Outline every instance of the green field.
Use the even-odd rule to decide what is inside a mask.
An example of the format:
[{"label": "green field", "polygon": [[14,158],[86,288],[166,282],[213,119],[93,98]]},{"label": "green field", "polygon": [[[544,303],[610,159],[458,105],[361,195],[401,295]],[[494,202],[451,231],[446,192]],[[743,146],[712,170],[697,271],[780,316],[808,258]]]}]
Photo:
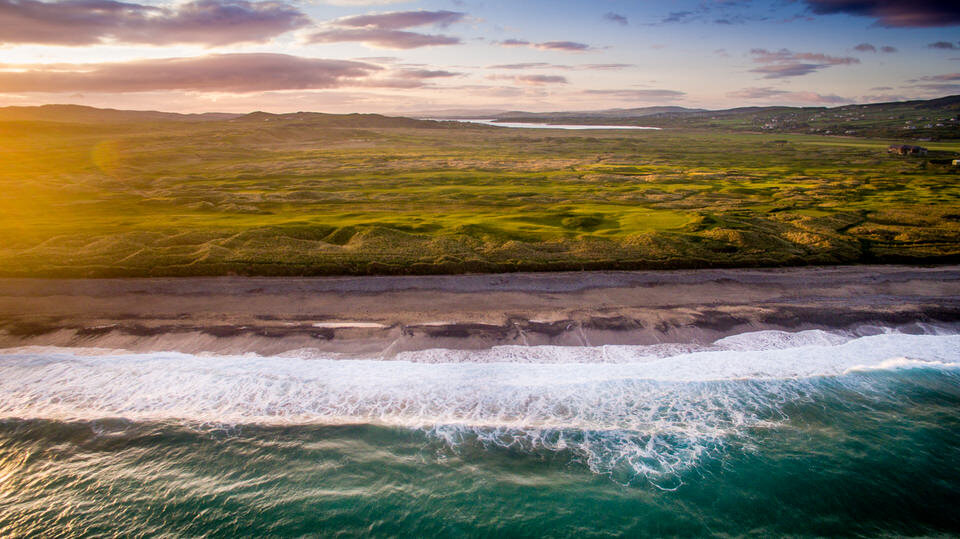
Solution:
[{"label": "green field", "polygon": [[389,274],[537,270],[682,268],[878,262],[960,261],[960,170],[942,161],[960,154],[960,142],[927,143],[929,158],[887,156],[885,140],[781,134],[735,134],[704,130],[622,131],[566,131],[436,127],[331,127],[329,123],[281,117],[188,123],[164,122],[102,125],[12,121],[0,124],[0,276],[84,276]]}]

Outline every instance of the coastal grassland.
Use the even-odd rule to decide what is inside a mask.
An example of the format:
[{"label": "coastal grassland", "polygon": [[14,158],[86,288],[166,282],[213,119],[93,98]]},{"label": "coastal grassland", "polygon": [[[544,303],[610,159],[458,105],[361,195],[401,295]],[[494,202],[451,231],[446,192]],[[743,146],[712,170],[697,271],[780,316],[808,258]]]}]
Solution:
[{"label": "coastal grassland", "polygon": [[100,125],[13,122],[0,124],[0,276],[296,275],[586,269],[680,268],[888,262],[956,261],[960,256],[960,175],[955,167],[938,162],[960,153],[960,142],[929,143],[930,158],[887,156],[887,141],[806,135],[726,133],[705,130],[601,131],[524,130],[482,127],[366,128],[337,127],[280,119],[273,121],[233,121]]}]

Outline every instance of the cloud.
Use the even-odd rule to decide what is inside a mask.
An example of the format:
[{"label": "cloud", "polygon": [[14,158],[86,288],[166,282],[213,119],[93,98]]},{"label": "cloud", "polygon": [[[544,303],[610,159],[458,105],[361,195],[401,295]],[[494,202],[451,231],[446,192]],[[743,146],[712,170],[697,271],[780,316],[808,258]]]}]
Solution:
[{"label": "cloud", "polygon": [[[738,25],[753,22],[766,21],[770,19],[769,15],[764,15],[759,6],[751,6],[752,0],[701,0],[695,4],[687,2],[689,9],[669,12],[658,21],[646,24],[650,26],[656,26],[670,24],[683,24],[695,22],[723,25]],[[779,3],[790,3],[796,0],[785,0]]]},{"label": "cloud", "polygon": [[899,50],[892,46],[882,46],[878,48],[873,45],[869,43],[862,43],[855,46],[854,50],[861,52],[871,52],[875,53],[879,51],[879,52],[884,53],[894,53]]},{"label": "cloud", "polygon": [[325,28],[308,36],[306,41],[313,44],[320,43],[360,42],[369,46],[392,49],[409,49],[432,46],[454,45],[462,43],[459,37],[446,35],[412,32],[404,29],[428,25],[434,25],[445,27],[464,19],[466,13],[450,11],[421,11],[404,11],[358,15],[329,21]]},{"label": "cloud", "polygon": [[826,65],[836,65],[853,64],[861,62],[857,58],[849,57],[839,57],[831,56],[820,53],[798,52],[793,52],[786,49],[781,49],[777,51],[769,51],[765,49],[752,49],[750,54],[754,55],[754,61],[760,63],[788,63],[794,61],[800,60],[817,62]]},{"label": "cloud", "polygon": [[817,64],[799,63],[791,63],[787,64],[774,64],[758,67],[749,71],[763,74],[765,78],[771,79],[778,78],[797,77],[806,75],[817,71],[823,67]]},{"label": "cloud", "polygon": [[743,99],[764,99],[789,93],[787,91],[774,89],[770,87],[752,87],[750,88],[744,88],[740,90],[729,92],[726,95],[727,97]]},{"label": "cloud", "polygon": [[209,54],[201,57],[156,59],[92,64],[8,65],[0,66],[0,92],[11,93],[50,92],[88,92],[119,93],[176,90],[207,92],[243,93],[276,90],[300,90],[333,88],[357,84],[383,70],[379,66],[353,61],[308,58],[272,53]]},{"label": "cloud", "polygon": [[310,24],[309,18],[294,7],[276,1],[253,2],[242,0],[196,0],[168,7],[161,7],[108,0],[71,0],[60,2],[46,2],[35,0],[0,0],[0,43],[29,43],[74,46],[113,42],[159,45],[184,43],[217,46],[246,42],[262,42],[281,34]]},{"label": "cloud", "polygon": [[960,25],[960,3],[953,0],[914,0],[910,1],[898,0],[804,0],[812,12],[819,15],[842,14],[875,18],[877,25],[888,27],[939,27]]},{"label": "cloud", "polygon": [[486,78],[490,80],[511,80],[522,84],[538,86],[549,84],[566,84],[569,82],[566,77],[555,75],[547,75],[525,74],[523,75],[491,75]]},{"label": "cloud", "polygon": [[608,63],[604,64],[586,64],[579,66],[580,69],[597,70],[618,70],[631,68],[636,66],[635,64],[617,63]]},{"label": "cloud", "polygon": [[358,61],[377,63],[392,64],[400,63],[400,58],[393,56],[369,56],[365,57],[354,58]]},{"label": "cloud", "polygon": [[837,57],[820,53],[800,52],[795,52],[784,49],[776,51],[771,51],[764,49],[752,49],[750,53],[754,56],[754,62],[765,64],[749,71],[763,74],[765,78],[777,78],[796,77],[806,75],[831,66],[857,64],[861,60],[851,57]]},{"label": "cloud", "polygon": [[318,0],[318,3],[331,5],[346,6],[358,6],[377,5],[381,5],[401,3],[404,3],[408,0]]},{"label": "cloud", "polygon": [[535,85],[550,84],[568,84],[566,77],[554,75],[521,75],[514,78],[519,82]]},{"label": "cloud", "polygon": [[883,93],[881,94],[869,94],[861,96],[857,101],[863,103],[877,103],[888,102],[905,101],[910,99],[908,96],[901,94]]},{"label": "cloud", "polygon": [[607,21],[622,25],[628,25],[629,23],[628,18],[624,15],[612,12],[608,12],[602,17]]},{"label": "cloud", "polygon": [[687,22],[693,17],[694,13],[690,11],[678,11],[669,13],[660,23],[670,23]]},{"label": "cloud", "polygon": [[853,102],[852,99],[832,94],[826,95],[810,91],[801,91],[799,92],[791,92],[785,95],[790,101],[818,104],[836,104]]},{"label": "cloud", "polygon": [[769,87],[752,87],[726,93],[727,97],[742,99],[761,99],[768,100],[776,97],[778,101],[795,102],[818,104],[829,104],[848,103],[854,100],[836,95],[826,95],[810,91],[789,91],[781,90]]},{"label": "cloud", "polygon": [[589,50],[591,47],[587,44],[569,41],[551,41],[533,45],[533,47],[538,49],[555,51],[578,52]]},{"label": "cloud", "polygon": [[950,94],[956,94],[960,93],[960,83],[926,83],[922,84],[918,84],[913,86],[933,93],[943,95]]},{"label": "cloud", "polygon": [[527,63],[504,64],[493,65],[487,66],[487,69],[527,70],[530,69],[551,69],[574,70],[617,70],[635,67],[635,64],[607,63],[609,64],[582,64],[576,65],[556,64],[544,62],[525,62]]},{"label": "cloud", "polygon": [[507,64],[491,65],[486,67],[489,69],[497,69],[518,70],[533,69],[550,68],[569,69],[573,66],[567,66],[542,62],[528,62],[526,63]]},{"label": "cloud", "polygon": [[427,25],[436,25],[445,27],[464,19],[466,13],[442,10],[435,11],[418,10],[420,11],[405,11],[359,15],[338,19],[332,22],[337,26],[358,27],[364,27],[395,30]]},{"label": "cloud", "polygon": [[443,70],[415,69],[407,69],[399,72],[397,76],[401,78],[422,80],[423,79],[445,78],[461,76],[464,73],[454,72]]},{"label": "cloud", "polygon": [[398,30],[389,30],[373,28],[365,28],[361,29],[334,29],[317,32],[307,37],[307,42],[313,44],[320,43],[359,42],[376,47],[392,49],[408,49],[432,46],[454,45],[462,43],[458,37],[443,35],[434,35]]},{"label": "cloud", "polygon": [[919,81],[920,80],[927,81],[939,82],[960,81],[960,73],[951,73],[949,74],[945,74],[928,76],[920,77]]},{"label": "cloud", "polygon": [[583,90],[582,94],[596,96],[604,96],[637,101],[649,102],[673,101],[683,98],[686,94],[685,92],[665,89],[647,89],[641,90],[627,89],[607,90],[593,89]]},{"label": "cloud", "polygon": [[932,43],[928,44],[927,47],[932,49],[955,50],[959,48],[957,45],[951,42],[943,41],[939,41]]},{"label": "cloud", "polygon": [[531,86],[521,87],[516,85],[502,86],[474,85],[450,86],[449,90],[462,91],[468,91],[472,96],[481,95],[489,97],[501,98],[536,97],[548,95],[544,88],[536,86]]},{"label": "cloud", "polygon": [[593,50],[590,45],[582,43],[570,41],[553,41],[538,43],[533,43],[529,41],[518,39],[507,39],[496,43],[502,46],[513,47],[529,47],[541,50],[568,52],[583,52]]}]

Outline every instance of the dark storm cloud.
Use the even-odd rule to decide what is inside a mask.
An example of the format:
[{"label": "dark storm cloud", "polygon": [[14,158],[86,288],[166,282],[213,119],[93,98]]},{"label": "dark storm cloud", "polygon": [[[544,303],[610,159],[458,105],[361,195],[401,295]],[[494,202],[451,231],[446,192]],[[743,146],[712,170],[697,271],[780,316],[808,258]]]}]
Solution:
[{"label": "dark storm cloud", "polygon": [[[112,63],[35,65],[21,71],[0,71],[0,92],[93,92],[116,93],[173,90],[240,93],[276,90],[298,90],[335,88],[361,81],[384,68],[361,62],[297,57],[283,54],[252,53],[248,54],[221,54],[187,58],[154,59]],[[23,65],[1,67],[23,69]]]},{"label": "dark storm cloud", "polygon": [[889,27],[932,27],[960,25],[960,2],[953,0],[805,0],[811,11],[820,15],[843,14],[875,18],[877,25]]},{"label": "dark storm cloud", "polygon": [[215,46],[244,42],[261,42],[284,33],[310,24],[309,18],[297,9],[281,2],[250,2],[242,0],[197,0],[170,7],[161,7],[108,0],[69,0],[62,2],[45,2],[34,0],[0,0],[0,43],[31,43],[61,45],[88,45],[111,41],[127,43],[159,45],[187,43]]},{"label": "dark storm cloud", "polygon": [[960,48],[955,44],[951,42],[943,41],[939,41],[932,43],[928,44],[927,47],[932,49],[953,50]]}]

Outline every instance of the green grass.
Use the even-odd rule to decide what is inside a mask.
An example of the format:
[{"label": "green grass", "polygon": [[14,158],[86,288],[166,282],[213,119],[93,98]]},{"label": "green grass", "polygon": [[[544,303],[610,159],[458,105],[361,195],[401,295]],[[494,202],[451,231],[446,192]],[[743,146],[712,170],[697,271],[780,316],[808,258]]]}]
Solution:
[{"label": "green grass", "polygon": [[[118,276],[243,274],[288,275],[740,266],[956,260],[960,257],[960,176],[956,168],[917,158],[887,156],[888,141],[781,134],[775,136],[694,130],[580,132],[494,129],[334,128],[298,123],[215,122],[110,126],[27,123],[0,124],[0,276]],[[960,153],[960,142],[930,144],[940,158]]]}]

